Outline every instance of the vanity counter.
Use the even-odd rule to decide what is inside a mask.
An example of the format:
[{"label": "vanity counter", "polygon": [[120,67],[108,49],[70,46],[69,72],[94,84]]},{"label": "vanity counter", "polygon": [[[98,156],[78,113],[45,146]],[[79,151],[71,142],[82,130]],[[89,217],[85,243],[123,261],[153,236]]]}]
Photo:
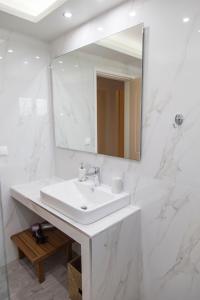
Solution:
[{"label": "vanity counter", "polygon": [[83,291],[82,300],[137,300],[139,299],[140,273],[141,260],[140,231],[140,208],[130,205],[117,211],[98,221],[88,225],[82,225],[65,216],[54,209],[46,205],[41,201],[40,192],[41,188],[56,183],[64,181],[57,177],[33,182],[14,186],[11,189],[11,196],[20,203],[62,231],[81,245],[82,267],[82,287]]},{"label": "vanity counter", "polygon": [[52,178],[24,184],[13,186],[11,189],[11,196],[15,199],[20,202],[24,205],[31,209],[31,204],[35,204],[44,209],[65,222],[72,226],[76,228],[84,234],[91,238],[110,227],[118,222],[140,210],[137,206],[130,205],[115,212],[91,224],[85,225],[78,223],[66,216],[54,209],[46,205],[41,201],[40,192],[41,188],[56,183],[62,182],[63,179],[55,177]]}]

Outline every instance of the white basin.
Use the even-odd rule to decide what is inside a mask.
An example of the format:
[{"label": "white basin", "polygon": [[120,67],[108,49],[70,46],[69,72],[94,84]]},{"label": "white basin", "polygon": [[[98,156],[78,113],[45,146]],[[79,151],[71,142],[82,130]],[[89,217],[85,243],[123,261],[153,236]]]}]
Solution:
[{"label": "white basin", "polygon": [[94,222],[130,204],[130,195],[125,192],[118,194],[113,194],[108,186],[102,185],[98,187],[94,187],[94,184],[90,181],[85,182],[83,183],[78,181],[78,179],[74,179],[72,180],[66,181],[48,186],[41,189],[41,201],[45,204],[56,210],[79,223],[84,224],[89,224]]}]

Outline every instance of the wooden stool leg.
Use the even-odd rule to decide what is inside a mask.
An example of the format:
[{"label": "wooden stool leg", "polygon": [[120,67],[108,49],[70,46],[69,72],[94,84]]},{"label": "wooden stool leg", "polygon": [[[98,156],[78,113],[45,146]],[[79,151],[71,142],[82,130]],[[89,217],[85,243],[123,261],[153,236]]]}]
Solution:
[{"label": "wooden stool leg", "polygon": [[23,259],[25,256],[23,252],[18,248],[18,257],[19,259]]},{"label": "wooden stool leg", "polygon": [[45,281],[44,268],[43,263],[41,262],[37,263],[36,262],[35,268],[36,266],[36,272],[38,279],[39,283],[41,283]]}]

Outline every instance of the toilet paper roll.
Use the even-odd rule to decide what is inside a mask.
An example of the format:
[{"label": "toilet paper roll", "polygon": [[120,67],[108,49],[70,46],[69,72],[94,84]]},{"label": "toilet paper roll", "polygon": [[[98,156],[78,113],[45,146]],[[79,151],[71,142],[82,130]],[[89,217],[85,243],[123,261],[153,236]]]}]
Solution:
[{"label": "toilet paper roll", "polygon": [[118,194],[122,192],[123,190],[123,181],[121,177],[114,177],[112,180],[112,193]]}]

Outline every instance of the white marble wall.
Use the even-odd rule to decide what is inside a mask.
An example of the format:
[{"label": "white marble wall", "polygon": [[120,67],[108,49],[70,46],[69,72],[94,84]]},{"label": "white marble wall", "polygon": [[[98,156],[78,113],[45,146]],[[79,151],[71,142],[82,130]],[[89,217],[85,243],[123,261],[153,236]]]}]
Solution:
[{"label": "white marble wall", "polygon": [[[7,300],[8,298],[8,289],[7,274],[7,270],[5,266],[6,264],[5,248],[4,237],[3,218],[2,204],[1,193],[0,194],[0,299],[3,300]],[[1,191],[1,182],[0,184],[0,193]]]},{"label": "white marble wall", "polygon": [[[131,1],[101,17],[86,24],[56,41],[52,45],[52,55],[64,53],[117,31],[143,21],[146,27],[145,40],[143,115],[142,155],[142,162],[137,162],[56,149],[56,164],[57,174],[69,178],[75,176],[80,162],[82,161],[101,166],[103,181],[109,183],[113,174],[123,174],[126,189],[132,191],[133,202],[142,207],[143,268],[142,300],[189,300],[199,300],[200,294],[200,219],[199,215],[200,205],[200,174],[199,170],[200,162],[200,104],[199,74],[200,66],[200,20],[200,2],[196,0],[137,0]],[[177,112],[183,114],[185,119],[182,128],[173,128],[174,117]],[[132,18],[128,16],[129,11],[135,9],[137,15]],[[185,23],[181,22],[184,17],[189,17],[191,22]],[[98,26],[104,27],[104,31],[100,32],[96,31]]]},{"label": "white marble wall", "polygon": [[[8,156],[0,157],[0,178],[2,185],[2,197],[5,225],[6,242],[8,261],[14,259],[16,254],[13,246],[10,240],[10,235],[28,226],[38,218],[27,210],[17,204],[10,198],[9,193],[10,186],[14,184],[27,182],[35,179],[52,176],[54,169],[53,146],[53,135],[50,108],[48,68],[49,62],[49,50],[46,44],[24,36],[0,29],[0,55],[2,58],[0,61],[0,146],[5,144],[8,148]],[[13,53],[8,53],[9,48],[13,50]],[[36,59],[37,55],[41,59]]]},{"label": "white marble wall", "polygon": [[141,275],[140,271],[141,267],[141,250],[140,213],[139,211],[130,216],[95,236],[92,240],[91,246],[92,250],[92,299],[99,300],[103,299],[106,300],[140,300],[140,287]]},{"label": "white marble wall", "polygon": [[[0,193],[0,270],[1,268],[1,267],[5,265],[5,255],[4,240],[3,223],[2,204],[1,206],[2,202],[1,195]],[[0,185],[0,192],[1,190],[1,183]]]}]

